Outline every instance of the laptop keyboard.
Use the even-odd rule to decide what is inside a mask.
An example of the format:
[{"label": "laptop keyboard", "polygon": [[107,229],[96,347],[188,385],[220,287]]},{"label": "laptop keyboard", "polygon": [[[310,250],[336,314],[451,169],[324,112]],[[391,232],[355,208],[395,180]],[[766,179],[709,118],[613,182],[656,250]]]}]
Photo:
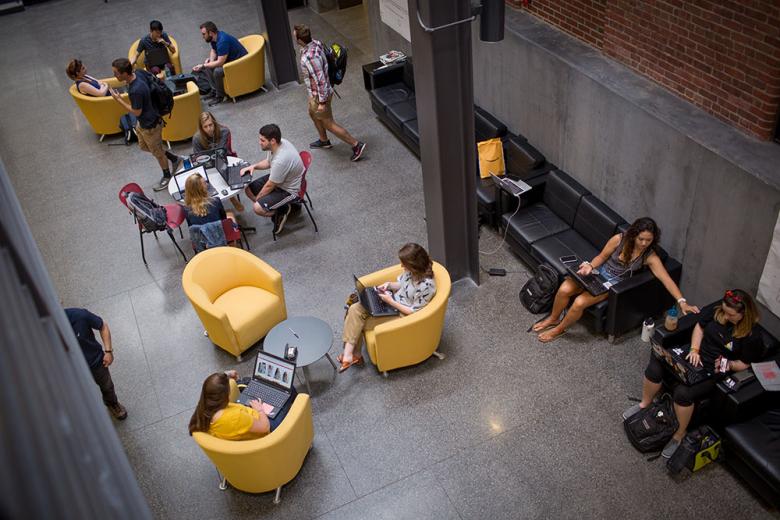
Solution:
[{"label": "laptop keyboard", "polygon": [[392,307],[379,298],[376,292],[376,290],[367,288],[365,292],[369,300],[370,307],[372,307],[370,310],[372,314],[388,313],[392,308]]},{"label": "laptop keyboard", "polygon": [[585,276],[581,275],[579,281],[583,284],[585,289],[592,294],[599,294],[605,292],[605,287],[603,283],[598,276],[594,275],[589,275]]},{"label": "laptop keyboard", "polygon": [[289,394],[273,388],[251,381],[242,393],[242,401],[247,403],[253,399],[258,399],[273,406],[277,409],[281,408],[286,402],[289,396]]}]

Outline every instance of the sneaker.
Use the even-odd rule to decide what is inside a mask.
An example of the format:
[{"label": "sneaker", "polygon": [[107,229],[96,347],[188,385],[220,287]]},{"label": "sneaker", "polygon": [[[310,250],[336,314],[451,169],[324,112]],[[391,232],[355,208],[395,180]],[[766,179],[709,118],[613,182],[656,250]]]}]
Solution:
[{"label": "sneaker", "polygon": [[215,96],[215,99],[214,99],[208,103],[208,106],[211,107],[218,105],[228,100],[228,97],[226,96],[221,97]]},{"label": "sneaker", "polygon": [[158,183],[153,186],[153,190],[156,191],[162,191],[166,189],[171,179],[170,177],[163,176]]},{"label": "sneaker", "polygon": [[274,234],[278,234],[282,231],[288,217],[291,211],[291,207],[288,203],[280,212],[275,213],[274,226]]},{"label": "sneaker", "polygon": [[328,149],[332,148],[332,144],[329,140],[323,141],[319,139],[316,141],[309,144],[310,148],[315,149]]},{"label": "sneaker", "polygon": [[680,441],[673,438],[668,441],[662,452],[661,456],[666,459],[670,459],[674,454],[680,445]]},{"label": "sneaker", "polygon": [[181,167],[182,167],[184,160],[184,158],[180,156],[177,156],[176,160],[174,160],[168,159],[171,164],[171,172],[178,172]]},{"label": "sneaker", "polygon": [[640,405],[639,403],[636,403],[630,407],[623,412],[621,417],[625,420],[626,420],[637,413],[641,410]]},{"label": "sneaker", "polygon": [[353,148],[353,154],[351,158],[351,161],[356,161],[360,159],[365,149],[366,145],[366,143],[362,142],[358,142]]},{"label": "sneaker", "polygon": [[114,404],[116,405],[109,405],[107,406],[110,412],[115,419],[120,420],[125,420],[128,415],[127,411],[124,406],[119,403]]}]

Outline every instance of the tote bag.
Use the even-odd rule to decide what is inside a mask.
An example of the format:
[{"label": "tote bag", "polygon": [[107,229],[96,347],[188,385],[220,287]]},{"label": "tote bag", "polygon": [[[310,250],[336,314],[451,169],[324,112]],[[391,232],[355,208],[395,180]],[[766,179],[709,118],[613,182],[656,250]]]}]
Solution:
[{"label": "tote bag", "polygon": [[502,142],[500,138],[495,138],[477,143],[478,150],[480,177],[484,179],[489,178],[491,173],[497,176],[503,176],[505,173],[505,166]]}]

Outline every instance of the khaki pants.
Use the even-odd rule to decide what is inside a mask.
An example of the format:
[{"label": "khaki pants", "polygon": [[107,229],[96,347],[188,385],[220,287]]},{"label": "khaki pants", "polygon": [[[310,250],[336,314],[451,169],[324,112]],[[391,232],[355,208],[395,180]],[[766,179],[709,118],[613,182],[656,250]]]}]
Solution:
[{"label": "khaki pants", "polygon": [[332,109],[331,107],[332,95],[327,98],[323,111],[317,113],[318,103],[319,103],[317,99],[313,97],[309,97],[308,109],[310,116],[314,119],[322,121],[324,120],[333,119]]},{"label": "khaki pants", "polygon": [[363,332],[367,325],[372,328],[381,323],[391,320],[400,318],[397,316],[392,316],[375,318],[371,316],[365,308],[358,302],[351,305],[348,310],[344,325],[343,336],[343,342],[355,345],[355,355],[360,355],[360,350],[362,342]]},{"label": "khaki pants", "polygon": [[162,122],[152,128],[148,129],[141,128],[138,124],[136,128],[139,144],[139,148],[143,151],[149,152],[157,159],[161,169],[168,170],[169,166],[167,158],[164,151],[162,137]]}]

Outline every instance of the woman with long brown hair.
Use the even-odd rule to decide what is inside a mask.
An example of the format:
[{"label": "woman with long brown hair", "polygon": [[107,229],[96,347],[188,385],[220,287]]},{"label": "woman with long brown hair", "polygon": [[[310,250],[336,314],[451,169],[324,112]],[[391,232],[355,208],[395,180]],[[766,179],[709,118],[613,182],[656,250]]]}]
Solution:
[{"label": "woman with long brown hair", "polygon": [[[690,312],[699,312],[698,307],[688,304],[677,285],[669,275],[660,258],[655,251],[661,232],[659,226],[650,218],[644,217],[636,220],[625,232],[613,236],[607,243],[599,255],[592,260],[583,262],[577,272],[581,275],[597,274],[603,282],[613,284],[630,277],[636,272],[646,267],[658,278],[667,290],[676,300],[683,314]],[[580,319],[585,309],[608,298],[608,292],[598,296],[593,296],[571,277],[567,277],[558,289],[550,315],[533,326],[532,331],[539,332],[538,339],[543,342],[552,341]],[[574,298],[574,300],[562,321],[560,316]]]},{"label": "woman with long brown hair", "polygon": [[235,385],[239,375],[234,369],[226,372],[212,374],[205,379],[197,406],[190,420],[189,427],[190,436],[195,431],[208,433],[216,437],[227,440],[248,440],[262,437],[275,429],[282,421],[288,412],[297,394],[293,386],[291,397],[273,419],[269,419],[264,410],[263,403],[258,399],[251,400],[248,407],[238,403],[230,402],[231,387]]},{"label": "woman with long brown hair", "polygon": [[210,197],[208,193],[208,186],[205,179],[199,174],[195,173],[186,178],[184,201],[187,222],[189,226],[196,225],[202,225],[227,218],[235,219],[232,213],[226,212],[220,199],[216,197]]},{"label": "woman with long brown hair", "polygon": [[76,86],[76,90],[81,94],[96,97],[110,96],[108,84],[88,75],[86,66],[79,59],[72,59],[68,64],[66,68],[66,73],[70,79],[74,81]]},{"label": "woman with long brown hair", "polygon": [[[720,303],[705,309],[699,316],[691,337],[690,350],[686,358],[693,366],[702,366],[716,376],[691,385],[681,383],[673,390],[674,411],[680,426],[662,452],[665,458],[671,457],[685,435],[696,403],[711,393],[722,374],[744,370],[753,362],[759,361],[763,351],[763,343],[759,333],[754,333],[754,327],[759,321],[758,309],[750,295],[741,289],[732,289],[726,291]],[[622,415],[625,420],[650,405],[657,393],[661,390],[664,371],[663,362],[651,354],[643,381],[643,396],[641,402],[627,409]]]},{"label": "woman with long brown hair", "polygon": [[387,282],[375,288],[380,299],[388,305],[398,310],[399,316],[380,318],[372,318],[367,310],[358,302],[350,305],[345,320],[343,335],[344,351],[337,359],[341,362],[340,373],[355,364],[362,364],[363,359],[360,353],[363,331],[368,320],[372,319],[374,324],[380,321],[390,320],[414,313],[428,304],[435,295],[436,289],[432,268],[432,262],[426,250],[416,243],[407,243],[398,252],[400,262],[404,270],[395,282]]},{"label": "woman with long brown hair", "polygon": [[232,149],[232,136],[229,128],[218,123],[214,115],[210,111],[205,111],[200,114],[199,121],[199,129],[192,138],[192,146],[194,154],[213,149],[223,148],[227,151],[228,155],[235,156],[235,152]]}]

